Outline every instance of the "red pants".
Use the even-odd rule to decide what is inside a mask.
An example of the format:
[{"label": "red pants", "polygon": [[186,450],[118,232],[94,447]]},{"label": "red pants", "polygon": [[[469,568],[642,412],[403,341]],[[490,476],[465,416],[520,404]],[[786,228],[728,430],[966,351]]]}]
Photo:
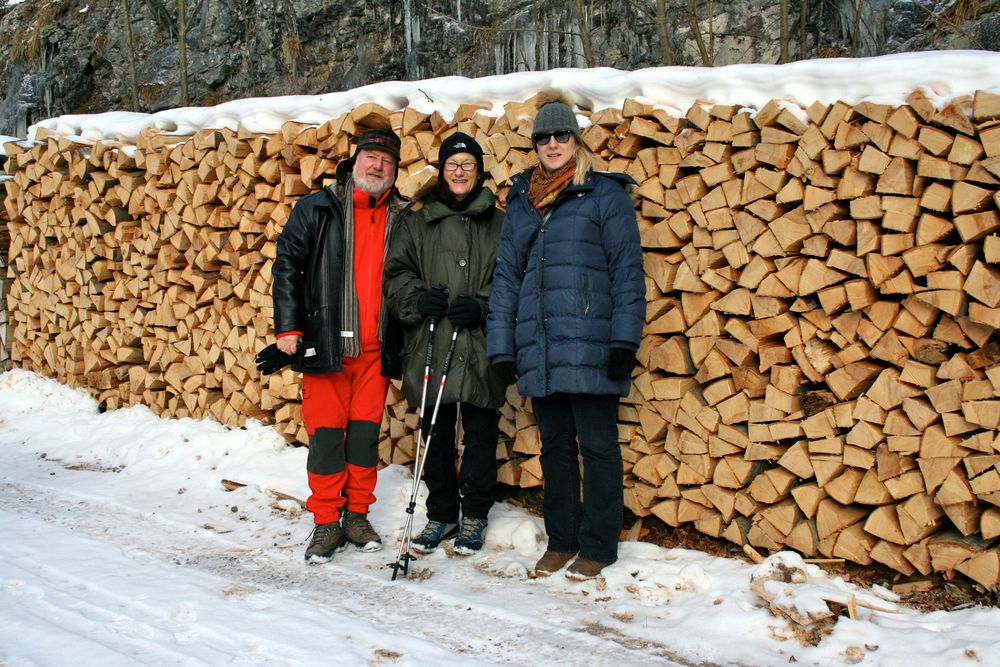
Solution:
[{"label": "red pants", "polygon": [[311,492],[306,508],[313,513],[316,525],[338,521],[344,503],[349,511],[367,513],[369,506],[375,502],[374,492],[378,459],[378,437],[389,384],[389,380],[381,375],[381,353],[377,351],[364,352],[357,358],[343,358],[343,371],[329,374],[304,374],[302,386],[303,398],[302,405],[303,419],[310,438],[307,471]]}]

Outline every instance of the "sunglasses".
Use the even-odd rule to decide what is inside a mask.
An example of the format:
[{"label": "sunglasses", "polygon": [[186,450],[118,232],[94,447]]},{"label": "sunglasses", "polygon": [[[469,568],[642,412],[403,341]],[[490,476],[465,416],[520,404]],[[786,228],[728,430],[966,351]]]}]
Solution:
[{"label": "sunglasses", "polygon": [[574,134],[568,130],[561,130],[553,132],[533,134],[532,136],[532,140],[535,145],[542,146],[547,145],[553,137],[558,143],[563,144],[567,143]]}]

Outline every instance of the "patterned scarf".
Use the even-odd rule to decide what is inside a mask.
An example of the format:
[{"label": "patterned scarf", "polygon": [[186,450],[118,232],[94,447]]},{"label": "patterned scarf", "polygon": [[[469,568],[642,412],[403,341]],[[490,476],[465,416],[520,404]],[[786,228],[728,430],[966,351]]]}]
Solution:
[{"label": "patterned scarf", "polygon": [[529,200],[534,207],[544,216],[563,190],[569,185],[575,173],[576,167],[575,159],[571,158],[565,165],[555,172],[550,173],[540,166],[532,172],[528,194]]}]

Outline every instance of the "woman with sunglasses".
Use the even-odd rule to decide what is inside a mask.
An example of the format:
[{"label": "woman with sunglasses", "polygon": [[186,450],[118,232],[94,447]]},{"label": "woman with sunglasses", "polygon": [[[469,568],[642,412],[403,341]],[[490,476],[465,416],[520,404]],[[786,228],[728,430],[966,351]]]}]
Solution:
[{"label": "woman with sunglasses", "polygon": [[[635,181],[625,175],[593,172],[593,156],[583,142],[574,112],[563,102],[551,102],[540,107],[534,122],[532,138],[540,165],[515,176],[510,189],[487,322],[489,359],[500,374],[517,380],[518,392],[531,398],[542,441],[541,464],[544,477],[544,520],[549,546],[535,566],[534,576],[548,576],[570,563],[565,576],[578,580],[592,579],[615,560],[623,518],[623,465],[618,443],[617,414],[619,398],[628,394],[645,315],[645,291],[639,233],[633,203],[625,189]],[[579,454],[583,459],[583,490],[581,502]]]},{"label": "woman with sunglasses", "polygon": [[[418,202],[420,208],[409,215],[395,236],[385,264],[384,299],[390,313],[404,325],[404,359],[403,390],[410,407],[420,406],[431,322],[435,323],[432,365],[422,420],[422,438],[430,438],[422,477],[428,488],[427,525],[413,541],[413,549],[426,554],[436,549],[441,542],[455,536],[455,552],[467,556],[482,548],[496,480],[496,449],[498,441],[498,407],[504,403],[506,385],[490,366],[486,353],[485,323],[503,214],[495,207],[495,194],[484,186],[483,150],[471,136],[458,131],[445,139],[439,149],[440,177],[435,187]],[[459,330],[433,433],[430,422],[449,343],[455,330]],[[456,472],[456,428],[460,410],[464,446],[460,471]]]}]

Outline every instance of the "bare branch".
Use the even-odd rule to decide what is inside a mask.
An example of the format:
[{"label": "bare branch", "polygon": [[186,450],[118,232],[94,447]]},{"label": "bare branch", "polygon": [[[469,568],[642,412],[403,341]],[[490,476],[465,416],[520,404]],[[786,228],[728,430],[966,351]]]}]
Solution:
[{"label": "bare branch", "polygon": [[147,7],[154,21],[161,29],[172,37],[174,33],[174,23],[173,18],[170,12],[160,0],[142,0]]},{"label": "bare branch", "polygon": [[186,32],[186,0],[177,0],[177,13],[179,62],[178,63],[180,84],[181,106],[187,106],[190,104],[188,92],[187,67]]},{"label": "bare branch", "polygon": [[670,43],[670,32],[669,19],[666,4],[666,0],[656,0],[656,12],[655,21],[660,38],[662,58],[664,65],[671,66],[675,64],[675,58]]},{"label": "bare branch", "polygon": [[853,36],[851,48],[851,56],[854,57],[857,55],[858,40],[862,13],[864,5],[864,0],[856,0],[855,11],[855,15],[853,27]]},{"label": "bare branch", "polygon": [[699,49],[701,55],[702,61],[705,66],[712,66],[712,60],[707,49],[699,28],[697,13],[697,4],[696,0],[688,0],[688,15],[693,35]]},{"label": "bare branch", "polygon": [[589,32],[587,28],[583,11],[583,7],[582,0],[575,0],[574,4],[577,24],[579,29],[579,34],[584,54],[585,61],[588,67],[594,67],[596,63],[594,56]]},{"label": "bare branch", "polygon": [[798,56],[800,60],[806,59],[806,55],[808,31],[808,22],[809,4],[808,0],[801,0],[801,13],[799,29],[799,52]]},{"label": "bare branch", "polygon": [[779,63],[787,63],[789,59],[789,0],[780,0],[780,46]]},{"label": "bare branch", "polygon": [[[480,35],[487,37],[491,37],[501,32],[522,33],[534,33],[539,32],[538,28],[533,27],[529,28],[507,27],[493,25],[487,26],[477,25],[460,20],[449,14],[441,12],[430,7],[425,6],[428,12],[428,17],[443,19],[451,22],[455,25],[459,27],[471,30]],[[548,33],[566,36],[577,36],[576,32],[572,31],[545,29]]]},{"label": "bare branch", "polygon": [[190,13],[188,20],[189,22],[193,23],[194,20],[198,15],[203,5],[205,0],[199,0],[195,6]]},{"label": "bare branch", "polygon": [[130,100],[132,111],[139,111],[138,89],[135,58],[135,51],[134,38],[131,23],[131,9],[130,0],[124,0],[124,25],[126,37],[126,45],[129,69]]}]

